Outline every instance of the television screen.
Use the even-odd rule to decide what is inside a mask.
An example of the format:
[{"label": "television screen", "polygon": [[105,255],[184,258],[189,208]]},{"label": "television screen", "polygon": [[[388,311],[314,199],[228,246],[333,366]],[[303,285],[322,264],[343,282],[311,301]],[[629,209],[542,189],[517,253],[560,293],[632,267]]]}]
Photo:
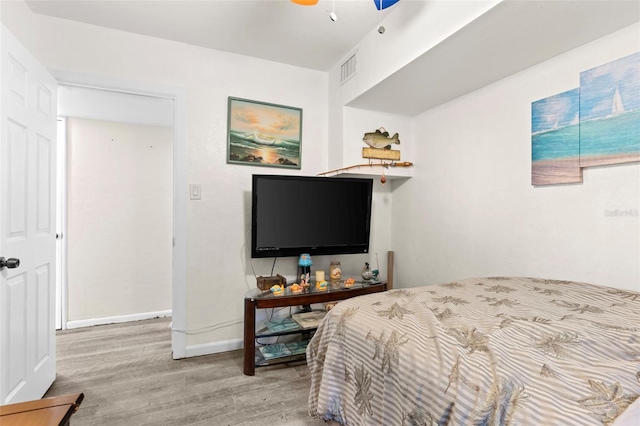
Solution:
[{"label": "television screen", "polygon": [[251,254],[252,258],[296,256],[306,252],[312,255],[321,255],[367,253],[369,249],[369,241],[372,193],[373,180],[360,178],[286,176],[276,175],[253,175],[252,186],[252,231]]}]

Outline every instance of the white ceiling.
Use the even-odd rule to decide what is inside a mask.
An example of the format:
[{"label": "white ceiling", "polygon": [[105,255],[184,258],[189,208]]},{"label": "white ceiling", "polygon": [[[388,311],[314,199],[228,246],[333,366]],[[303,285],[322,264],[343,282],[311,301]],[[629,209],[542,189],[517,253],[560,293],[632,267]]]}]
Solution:
[{"label": "white ceiling", "polygon": [[[372,0],[335,0],[336,23],[329,19],[334,0],[320,0],[316,6],[302,6],[281,0],[25,0],[34,12],[121,30],[323,71],[328,71],[336,65],[369,33],[382,37],[375,32],[381,17]],[[506,0],[350,102],[351,106],[412,116],[632,24],[640,20],[640,0]],[[382,12],[382,19],[404,6],[421,7],[428,0],[404,0]]]},{"label": "white ceiling", "polygon": [[[338,18],[335,22],[328,17],[333,7],[333,0],[320,0],[316,6],[301,6],[286,0],[146,0],[129,1],[98,0],[25,0],[34,13],[52,16],[101,26],[264,59],[327,72],[340,61],[368,33],[375,30],[379,23],[380,14],[372,0],[335,0],[335,12]],[[382,18],[391,13],[396,5],[382,11]]]},{"label": "white ceiling", "polygon": [[[509,0],[502,2],[480,17],[349,103],[350,106],[412,116],[499,80],[640,21],[640,0],[565,0],[543,1]],[[638,34],[638,46],[640,49],[640,34]]]}]

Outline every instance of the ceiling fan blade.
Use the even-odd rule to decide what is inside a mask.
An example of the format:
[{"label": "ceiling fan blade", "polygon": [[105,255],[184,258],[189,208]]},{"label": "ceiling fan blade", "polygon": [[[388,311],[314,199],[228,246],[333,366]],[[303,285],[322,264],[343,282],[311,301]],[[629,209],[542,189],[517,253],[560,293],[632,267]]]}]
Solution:
[{"label": "ceiling fan blade", "polygon": [[400,0],[373,0],[373,1],[376,6],[377,10],[385,9],[393,5],[399,1]]}]

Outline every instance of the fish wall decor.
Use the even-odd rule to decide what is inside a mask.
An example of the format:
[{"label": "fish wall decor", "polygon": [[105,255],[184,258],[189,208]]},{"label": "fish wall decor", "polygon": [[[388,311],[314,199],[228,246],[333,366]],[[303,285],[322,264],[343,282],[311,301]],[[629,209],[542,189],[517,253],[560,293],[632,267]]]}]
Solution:
[{"label": "fish wall decor", "polygon": [[396,161],[400,161],[400,150],[391,150],[391,145],[396,144],[400,144],[399,134],[397,132],[392,136],[382,127],[372,132],[364,133],[363,140],[369,147],[365,147],[362,152],[363,158]]},{"label": "fish wall decor", "polygon": [[391,137],[389,137],[389,133],[382,127],[373,132],[369,132],[364,134],[363,141],[364,142],[373,148],[382,149],[390,149],[392,144],[400,144],[399,135],[400,134],[396,133]]}]

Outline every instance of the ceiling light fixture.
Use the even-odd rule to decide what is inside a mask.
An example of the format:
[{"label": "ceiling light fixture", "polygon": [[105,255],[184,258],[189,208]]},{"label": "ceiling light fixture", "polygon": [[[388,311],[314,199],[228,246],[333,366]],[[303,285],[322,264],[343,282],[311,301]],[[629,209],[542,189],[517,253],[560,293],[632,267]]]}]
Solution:
[{"label": "ceiling light fixture", "polygon": [[316,5],[318,2],[318,0],[291,0],[291,2],[292,2],[299,5],[308,6]]},{"label": "ceiling light fixture", "polygon": [[329,16],[332,21],[336,21],[337,19],[337,15],[335,13],[335,0],[333,0],[332,7],[332,11]]},{"label": "ceiling light fixture", "polygon": [[[385,30],[385,28],[382,24],[381,19],[382,21],[382,9],[384,8],[383,5],[383,0],[379,0],[379,7],[378,7],[379,13],[379,27],[378,25],[377,30],[380,34],[384,34]],[[377,7],[378,5],[377,1],[376,4]]]}]

